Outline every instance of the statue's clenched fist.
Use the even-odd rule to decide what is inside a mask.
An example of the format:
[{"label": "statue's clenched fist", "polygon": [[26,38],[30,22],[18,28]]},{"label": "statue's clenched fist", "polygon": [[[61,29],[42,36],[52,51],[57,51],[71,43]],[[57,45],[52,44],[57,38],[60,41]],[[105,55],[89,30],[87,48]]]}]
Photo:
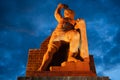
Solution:
[{"label": "statue's clenched fist", "polygon": [[59,5],[58,3],[58,7],[61,8],[67,9],[68,7],[68,5],[60,3]]}]

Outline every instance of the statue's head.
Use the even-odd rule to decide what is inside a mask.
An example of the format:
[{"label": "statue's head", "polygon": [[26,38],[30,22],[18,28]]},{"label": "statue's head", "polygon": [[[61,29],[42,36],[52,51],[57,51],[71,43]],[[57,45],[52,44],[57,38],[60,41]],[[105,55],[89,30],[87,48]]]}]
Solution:
[{"label": "statue's head", "polygon": [[64,17],[68,17],[69,18],[74,19],[74,16],[75,14],[73,10],[67,8],[67,9],[64,10]]}]

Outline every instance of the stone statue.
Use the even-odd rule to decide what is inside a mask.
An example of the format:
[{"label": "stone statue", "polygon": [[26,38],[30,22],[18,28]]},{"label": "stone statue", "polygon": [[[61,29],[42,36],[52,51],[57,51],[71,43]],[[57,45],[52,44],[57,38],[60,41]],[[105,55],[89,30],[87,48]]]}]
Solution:
[{"label": "stone statue", "polygon": [[[78,53],[79,50],[81,50],[81,41],[82,43],[81,36],[81,31],[79,27],[79,25],[85,25],[85,23],[83,19],[80,19],[74,20],[74,15],[75,15],[74,11],[71,10],[67,5],[63,4],[59,3],[61,4],[58,4],[57,9],[56,7],[55,13],[54,15],[56,19],[58,22],[58,24],[56,28],[53,32],[49,41],[48,48],[45,54],[44,54],[42,63],[38,70],[39,71],[45,71],[47,67],[51,61],[54,53],[58,50],[61,45],[60,41],[64,41],[69,43],[69,49],[67,61],[69,61],[67,62],[72,61],[76,62],[78,61],[75,57]],[[64,9],[64,17],[62,16],[60,12],[61,12],[62,9]],[[57,41],[57,46],[56,44]]]}]

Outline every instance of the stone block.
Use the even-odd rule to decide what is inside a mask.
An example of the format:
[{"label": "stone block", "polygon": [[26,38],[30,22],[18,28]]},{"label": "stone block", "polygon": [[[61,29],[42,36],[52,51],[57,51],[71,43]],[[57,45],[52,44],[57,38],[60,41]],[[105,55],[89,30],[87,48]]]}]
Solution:
[{"label": "stone block", "polygon": [[78,77],[74,76],[63,76],[65,77],[61,76],[63,77],[59,76],[51,77],[45,76],[47,77],[18,77],[18,79],[16,80],[109,80],[109,78],[107,77],[97,77],[83,76],[76,76]]},{"label": "stone block", "polygon": [[76,62],[65,62],[63,66],[63,63],[62,66],[51,66],[50,69],[52,71],[91,71],[90,68],[89,62],[83,62],[80,61]]}]

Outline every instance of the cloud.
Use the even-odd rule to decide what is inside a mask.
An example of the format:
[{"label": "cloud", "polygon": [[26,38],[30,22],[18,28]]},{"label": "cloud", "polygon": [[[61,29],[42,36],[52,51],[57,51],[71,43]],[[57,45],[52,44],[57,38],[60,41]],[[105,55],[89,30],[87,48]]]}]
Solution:
[{"label": "cloud", "polygon": [[6,80],[8,79],[17,80],[15,79],[19,76],[21,76],[25,75],[26,64],[27,62],[28,53],[28,49],[33,48],[38,48],[40,47],[40,43],[42,39],[41,39],[42,37],[44,40],[44,35],[43,37],[41,36],[41,38],[40,37],[37,37],[24,32],[20,32],[13,29],[14,30],[9,29],[8,30],[4,30],[0,32],[1,35],[0,36],[1,40],[0,38],[0,73],[1,71],[0,75],[0,79],[2,80]]},{"label": "cloud", "polygon": [[[15,76],[18,77],[16,76],[20,75],[21,71],[24,70],[25,70],[25,68],[26,60],[25,60],[27,57],[25,54],[24,57],[22,53],[24,52],[20,50],[9,50],[5,51],[7,50],[3,48],[1,50],[0,48],[1,53],[0,58],[0,72],[1,70],[0,76],[1,74],[0,79],[3,80],[10,79],[14,79],[15,80]],[[22,73],[21,75],[23,75]],[[22,58],[24,59],[21,59]]]},{"label": "cloud", "polygon": [[[119,60],[120,60],[119,56],[120,54],[120,50],[119,52],[120,48],[119,46],[120,41],[118,37],[120,34],[119,26],[120,26],[118,22],[116,21],[118,20],[114,20],[111,24],[111,19],[115,19],[116,18],[107,17],[106,14],[97,14],[93,16],[95,17],[92,21],[88,20],[87,21],[87,32],[88,36],[89,50],[90,54],[94,55],[95,62],[96,66],[97,74],[100,76],[105,76],[104,72],[110,71],[115,69],[117,65],[118,67],[120,62]],[[110,13],[109,15],[111,15]],[[108,76],[107,74],[106,76]]]},{"label": "cloud", "polygon": [[119,74],[120,72],[119,68],[120,70],[120,65],[116,65],[118,66],[115,66],[115,68],[110,70],[107,70],[103,72],[104,75],[109,76],[110,79],[113,80],[118,80],[120,77],[116,74]]}]

